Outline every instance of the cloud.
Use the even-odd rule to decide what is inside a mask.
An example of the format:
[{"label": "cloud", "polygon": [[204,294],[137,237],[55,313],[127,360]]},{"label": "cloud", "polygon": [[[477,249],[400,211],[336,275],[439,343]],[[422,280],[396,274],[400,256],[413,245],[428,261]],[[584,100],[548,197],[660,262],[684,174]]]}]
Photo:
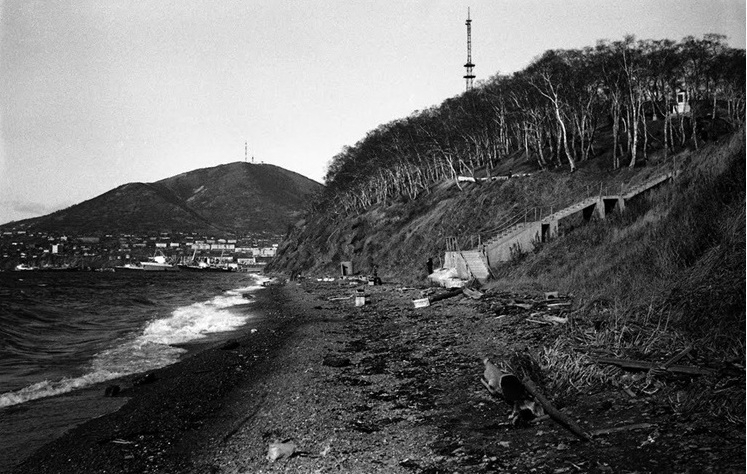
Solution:
[{"label": "cloud", "polygon": [[53,205],[49,205],[36,202],[13,200],[0,200],[0,225],[4,223],[42,216],[63,208],[68,207],[68,205],[61,204]]}]

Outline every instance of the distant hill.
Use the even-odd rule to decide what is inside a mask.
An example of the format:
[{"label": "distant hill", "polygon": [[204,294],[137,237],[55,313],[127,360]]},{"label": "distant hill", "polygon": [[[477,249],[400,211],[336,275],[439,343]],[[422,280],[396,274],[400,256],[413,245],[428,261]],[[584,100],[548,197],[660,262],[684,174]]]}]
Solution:
[{"label": "distant hill", "polygon": [[4,224],[0,229],[20,229],[79,234],[171,232],[253,233],[258,232],[283,233],[298,216],[313,195],[323,189],[322,185],[301,175],[273,165],[237,162],[229,164],[195,170],[152,183],[128,183],[94,198],[45,216]]}]

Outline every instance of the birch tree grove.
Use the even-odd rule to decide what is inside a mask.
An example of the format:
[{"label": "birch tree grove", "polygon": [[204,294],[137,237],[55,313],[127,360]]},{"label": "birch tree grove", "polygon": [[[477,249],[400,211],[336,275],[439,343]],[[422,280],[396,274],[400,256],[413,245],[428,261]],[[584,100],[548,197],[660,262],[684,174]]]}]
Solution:
[{"label": "birch tree grove", "polygon": [[[327,187],[315,209],[342,214],[357,212],[372,205],[398,199],[413,199],[438,182],[451,179],[459,185],[458,176],[491,176],[505,159],[519,157],[544,169],[558,167],[574,171],[578,163],[593,158],[599,150],[609,153],[611,167],[634,166],[645,160],[652,141],[667,154],[677,146],[697,146],[709,129],[734,130],[745,124],[745,50],[729,48],[722,35],[705,35],[701,40],[689,36],[678,42],[667,40],[637,40],[631,35],[620,41],[600,41],[596,46],[577,50],[548,50],[523,70],[510,75],[496,75],[461,95],[447,99],[441,104],[378,127],[354,145],[345,147],[330,161],[325,178]],[[653,137],[649,129],[659,119],[659,137]],[[602,131],[613,143],[597,144]]]}]

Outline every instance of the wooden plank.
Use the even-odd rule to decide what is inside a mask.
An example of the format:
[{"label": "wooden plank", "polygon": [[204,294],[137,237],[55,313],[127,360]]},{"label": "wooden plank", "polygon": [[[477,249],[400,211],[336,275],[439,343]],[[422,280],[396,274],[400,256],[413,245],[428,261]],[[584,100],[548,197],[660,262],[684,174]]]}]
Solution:
[{"label": "wooden plank", "polygon": [[637,424],[627,425],[609,428],[598,429],[591,432],[591,436],[599,436],[611,434],[621,432],[634,430],[647,429],[657,426],[649,423],[639,423]]},{"label": "wooden plank", "polygon": [[[651,362],[614,358],[604,357],[594,358],[596,363],[615,365],[624,369],[643,370],[648,370],[659,367],[659,365]],[[671,372],[692,375],[709,375],[715,372],[713,370],[689,366],[673,365],[665,369]]]}]

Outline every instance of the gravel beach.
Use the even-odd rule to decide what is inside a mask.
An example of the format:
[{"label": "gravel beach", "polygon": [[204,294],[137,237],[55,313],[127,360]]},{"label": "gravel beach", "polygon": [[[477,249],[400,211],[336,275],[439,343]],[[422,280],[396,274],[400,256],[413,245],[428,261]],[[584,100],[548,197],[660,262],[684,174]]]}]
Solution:
[{"label": "gravel beach", "polygon": [[[483,356],[499,361],[516,352],[551,345],[563,327],[532,323],[529,309],[502,304],[502,311],[496,311],[497,301],[526,301],[534,295],[493,295],[491,302],[459,296],[440,301],[427,308],[414,308],[412,300],[423,296],[421,290],[386,282],[379,287],[339,280],[332,282],[307,281],[262,289],[250,310],[262,316],[229,342],[215,343],[183,361],[152,373],[117,381],[127,402],[117,411],[82,424],[27,458],[13,473],[265,473],[380,472],[403,473],[504,472],[744,472],[744,428],[700,415],[679,416],[664,395],[633,396],[613,386],[592,387],[558,407],[587,430],[623,426],[634,427],[594,438],[591,442],[582,442],[549,418],[517,429],[507,421],[512,406],[490,395],[480,382]],[[277,443],[291,455],[272,461],[267,459],[269,445]],[[355,296],[365,295],[367,305],[356,307]]]}]

